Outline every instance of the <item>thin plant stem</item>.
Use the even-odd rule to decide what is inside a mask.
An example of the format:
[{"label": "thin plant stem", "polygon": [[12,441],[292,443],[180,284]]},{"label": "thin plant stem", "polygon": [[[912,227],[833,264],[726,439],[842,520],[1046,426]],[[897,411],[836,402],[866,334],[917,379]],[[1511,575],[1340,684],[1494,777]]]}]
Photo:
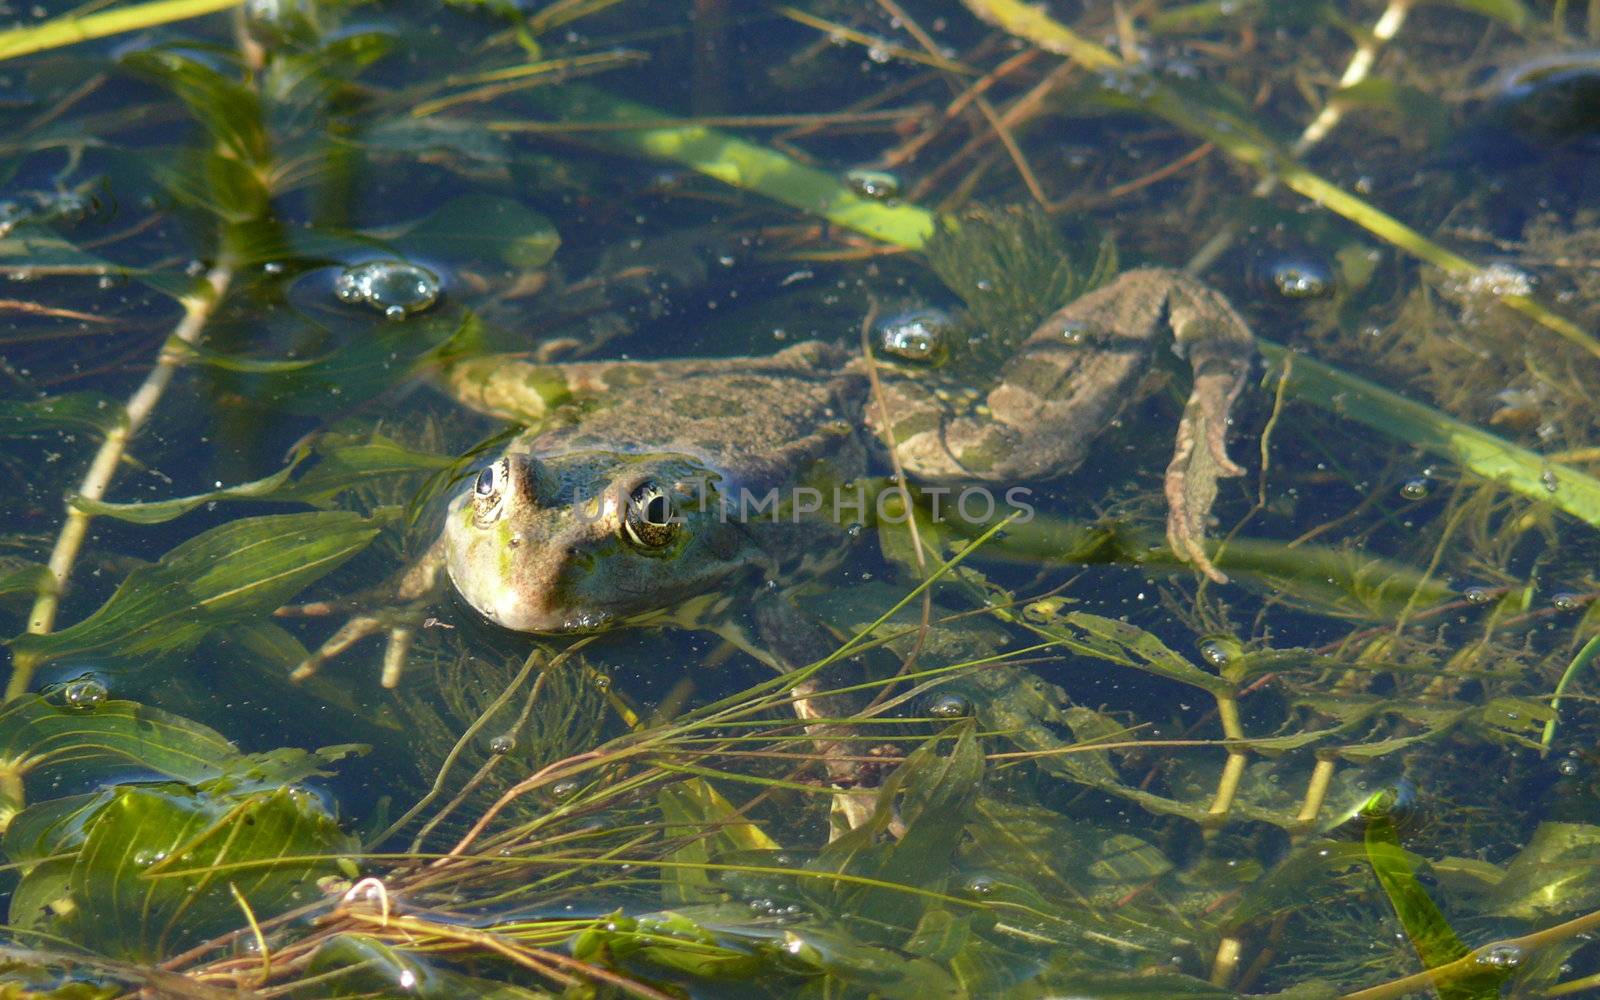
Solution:
[{"label": "thin plant stem", "polygon": [[[107,433],[77,491],[77,496],[90,501],[103,500],[131,441],[148,419],[179,368],[191,354],[185,349],[194,345],[234,278],[235,262],[231,253],[224,251],[194,290],[180,300],[185,312],[168,337],[150,373],[125,404],[122,420]],[[28,634],[50,633],[54,626],[61,595],[65,589],[87,533],[91,515],[68,503],[64,522],[48,562],[49,575],[40,587],[28,619]],[[13,669],[5,692],[8,700],[27,692],[40,660],[21,652],[13,656]]]},{"label": "thin plant stem", "polygon": [[[1207,813],[1216,822],[1223,820],[1230,810],[1248,760],[1248,752],[1237,744],[1229,746],[1227,757],[1214,799]],[[1242,740],[1246,739],[1240,720],[1237,700],[1233,694],[1223,695],[1216,695],[1219,717],[1225,737],[1230,740]]]},{"label": "thin plant stem", "polygon": [[[1368,34],[1360,40],[1335,89],[1334,94],[1359,84],[1368,77],[1381,47],[1396,37],[1415,0],[1392,0]],[[1321,109],[1290,147],[1297,160],[1328,136],[1343,118],[1346,106],[1336,98],[1326,100]],[[1238,224],[1231,221],[1209,239],[1191,259],[1186,268],[1192,274],[1204,273],[1232,244],[1238,235]],[[1278,176],[1269,174],[1259,180],[1251,194],[1257,198],[1265,198],[1275,190],[1278,184]]]},{"label": "thin plant stem", "polygon": [[1337,767],[1337,759],[1330,757],[1318,760],[1308,784],[1301,808],[1296,817],[1296,822],[1308,830],[1319,814]]}]

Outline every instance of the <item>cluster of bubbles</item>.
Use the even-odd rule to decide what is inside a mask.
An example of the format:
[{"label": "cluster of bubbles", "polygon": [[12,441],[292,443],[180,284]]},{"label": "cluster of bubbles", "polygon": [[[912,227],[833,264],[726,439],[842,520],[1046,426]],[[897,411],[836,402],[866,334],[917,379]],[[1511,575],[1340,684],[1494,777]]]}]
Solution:
[{"label": "cluster of bubbles", "polygon": [[345,267],[334,281],[334,292],[340,300],[349,304],[366,304],[380,311],[391,320],[401,320],[412,314],[428,309],[436,303],[441,293],[442,285],[439,276],[425,267],[402,260],[386,259],[365,262]]}]

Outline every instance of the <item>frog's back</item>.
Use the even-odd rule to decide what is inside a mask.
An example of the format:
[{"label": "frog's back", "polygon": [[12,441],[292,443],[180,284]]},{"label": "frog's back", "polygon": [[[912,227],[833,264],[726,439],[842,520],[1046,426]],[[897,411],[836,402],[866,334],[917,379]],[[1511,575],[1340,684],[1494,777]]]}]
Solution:
[{"label": "frog's back", "polygon": [[[850,479],[864,471],[866,455],[860,432],[866,387],[864,377],[845,368],[850,353],[835,345],[806,341],[769,357],[621,362],[582,362],[551,366],[502,361],[492,370],[478,372],[464,385],[459,374],[452,378],[463,401],[489,413],[537,422],[536,433],[518,444],[519,450],[547,454],[578,451],[673,452],[695,455],[754,491],[789,486],[816,477]],[[559,385],[550,384],[552,373],[559,373]]]}]

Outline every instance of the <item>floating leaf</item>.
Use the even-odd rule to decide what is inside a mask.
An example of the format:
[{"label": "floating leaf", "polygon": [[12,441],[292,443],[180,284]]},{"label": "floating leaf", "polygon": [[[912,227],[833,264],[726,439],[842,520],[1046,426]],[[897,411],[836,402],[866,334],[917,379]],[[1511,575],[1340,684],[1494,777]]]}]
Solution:
[{"label": "floating leaf", "polygon": [[326,773],[324,766],[362,748],[346,744],[311,753],[293,748],[252,755],[242,754],[225,738],[211,728],[157,708],[126,700],[85,701],[76,704],[55,700],[56,696],[25,695],[0,706],[0,761],[10,773],[23,776],[44,788],[121,778],[160,776],[193,784],[225,778],[228,788],[264,789]]},{"label": "floating leaf", "polygon": [[24,634],[9,641],[15,655],[26,655],[42,661],[99,650],[114,650],[120,658],[186,648],[212,628],[274,609],[366,547],[380,531],[379,523],[350,511],[321,511],[240,519],[210,530],[172,549],[158,563],[134,570],[104,605],[86,619],[61,631],[43,635]]},{"label": "floating leaf", "polygon": [[[244,922],[231,887],[236,887],[258,919],[319,897],[316,878],[339,873],[338,856],[356,847],[314,795],[296,788],[279,788],[238,798],[212,795],[194,788],[167,786],[122,786],[110,792],[108,801],[83,824],[83,837],[61,883],[59,866],[42,866],[25,875],[11,909],[12,922],[60,934],[107,955],[150,961]],[[45,913],[18,907],[23,900],[40,898],[27,883],[42,878],[63,895]]]},{"label": "floating leaf", "polygon": [[79,707],[55,702],[38,695],[26,695],[0,705],[0,753],[11,772],[26,775],[49,786],[91,774],[96,780],[136,774],[157,775],[193,783],[220,775],[223,764],[240,756],[236,748],[213,729],[161,710],[130,701],[108,700]]},{"label": "floating leaf", "polygon": [[454,198],[407,232],[405,243],[418,253],[453,260],[497,260],[518,269],[531,270],[543,266],[554,256],[561,242],[554,226],[546,217],[511,199],[487,195],[468,195]]}]

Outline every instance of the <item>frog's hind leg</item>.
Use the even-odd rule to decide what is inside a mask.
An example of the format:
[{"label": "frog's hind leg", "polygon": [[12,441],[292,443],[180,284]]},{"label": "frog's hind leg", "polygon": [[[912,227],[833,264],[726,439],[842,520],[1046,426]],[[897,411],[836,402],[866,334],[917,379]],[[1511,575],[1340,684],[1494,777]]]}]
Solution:
[{"label": "frog's hind leg", "polygon": [[1225,448],[1231,410],[1247,380],[1254,349],[1253,337],[1243,319],[1220,294],[1180,271],[1161,272],[1169,283],[1167,294],[1168,322],[1173,331],[1175,352],[1188,359],[1194,374],[1192,389],[1179,424],[1173,456],[1166,469],[1164,491],[1168,505],[1167,540],[1174,552],[1217,582],[1226,582],[1227,578],[1212,564],[1203,547],[1207,518],[1217,495],[1219,478],[1243,475],[1245,470],[1230,459]]}]

